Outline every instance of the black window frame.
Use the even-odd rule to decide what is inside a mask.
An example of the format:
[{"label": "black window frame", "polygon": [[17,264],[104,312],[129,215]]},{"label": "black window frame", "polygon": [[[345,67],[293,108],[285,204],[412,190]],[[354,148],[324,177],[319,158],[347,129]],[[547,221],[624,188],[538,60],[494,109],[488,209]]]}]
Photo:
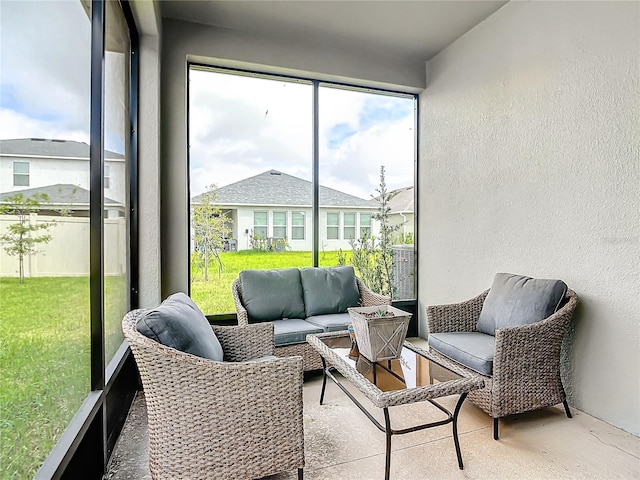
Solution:
[{"label": "black window frame", "polygon": [[[281,74],[205,63],[198,61],[186,60],[187,76],[192,68],[222,73],[311,84],[313,88],[312,129],[313,152],[312,157],[312,206],[311,210],[312,224],[312,267],[319,267],[319,255],[322,248],[319,238],[319,220],[320,216],[319,201],[320,173],[319,124],[319,90],[321,86],[326,87],[403,97],[412,98],[414,106],[414,165],[413,169],[414,201],[415,208],[414,215],[414,245],[418,244],[419,234],[418,187],[419,169],[418,163],[419,131],[418,127],[419,109],[419,97],[417,93],[381,88],[376,88],[336,81],[325,81],[309,77]],[[391,304],[412,313],[414,320],[410,324],[408,336],[418,336],[417,321],[417,298],[395,301]],[[211,323],[227,324],[237,320],[235,313],[227,313],[213,314],[205,312],[207,317]],[[191,159],[191,152],[187,147],[187,198],[191,199],[190,171]],[[187,100],[186,104],[187,132],[187,140],[189,137],[190,109],[189,105],[190,91],[190,82],[186,81]],[[414,258],[415,285],[413,291],[418,292],[418,252],[416,247]],[[187,274],[189,295],[191,291],[191,270],[189,260]],[[355,235],[358,233],[358,217],[356,213]],[[339,235],[343,230],[342,222],[340,222]],[[191,209],[190,200],[186,208]],[[307,237],[305,217],[305,239]],[[189,255],[189,249],[184,254]],[[191,244],[190,237],[187,245]]]},{"label": "black window frame", "polygon": [[[107,366],[105,362],[104,314],[104,171],[105,159],[104,118],[106,23],[106,6],[109,0],[91,0],[91,88],[90,133],[90,293],[91,391],[36,474],[36,478],[101,478],[107,471],[108,463],[139,385],[137,369],[127,342],[123,342]],[[139,253],[138,236],[138,141],[139,55],[139,37],[129,0],[116,0],[124,14],[130,35],[129,104],[129,213],[129,270],[130,278],[129,303],[132,309],[138,307],[139,276],[138,261]]]}]

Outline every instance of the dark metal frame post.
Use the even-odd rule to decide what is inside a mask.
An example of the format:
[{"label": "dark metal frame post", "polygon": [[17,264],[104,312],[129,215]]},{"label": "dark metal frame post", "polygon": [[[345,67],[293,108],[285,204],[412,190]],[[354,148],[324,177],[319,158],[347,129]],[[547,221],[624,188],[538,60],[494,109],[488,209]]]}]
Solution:
[{"label": "dark metal frame post", "polygon": [[130,309],[138,308],[139,302],[139,232],[138,225],[139,221],[138,200],[139,183],[138,166],[138,127],[139,99],[139,37],[131,7],[127,1],[122,4],[124,14],[129,28],[131,49],[130,56],[129,117],[130,126],[129,153],[130,174],[129,178],[130,220],[130,238],[129,246],[130,250],[129,267],[130,295]]},{"label": "dark metal frame post", "polygon": [[[90,346],[91,356],[91,391],[103,390],[105,385],[105,347],[103,314],[104,310],[104,269],[103,265],[104,251],[104,130],[103,114],[104,106],[105,62],[104,58],[106,13],[104,0],[92,0],[91,13],[92,36],[91,41],[91,100],[90,123],[90,312],[91,334]],[[107,467],[107,446],[104,440],[107,436],[106,410],[101,402],[97,415],[98,427],[101,431],[103,440],[101,445],[103,470]]]},{"label": "dark metal frame post", "polygon": [[319,177],[319,81],[313,80],[313,165],[312,186],[313,190],[312,197],[313,235],[313,243],[312,247],[313,263],[314,268],[319,266]]}]

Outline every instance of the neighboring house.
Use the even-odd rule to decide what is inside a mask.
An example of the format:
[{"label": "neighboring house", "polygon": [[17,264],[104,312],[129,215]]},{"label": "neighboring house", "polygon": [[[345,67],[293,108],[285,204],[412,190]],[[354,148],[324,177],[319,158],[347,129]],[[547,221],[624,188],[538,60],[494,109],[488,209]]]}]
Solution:
[{"label": "neighboring house", "polygon": [[[38,194],[46,194],[49,200],[38,208],[38,215],[81,217],[89,217],[89,212],[90,192],[84,188],[68,184],[57,184],[43,187],[32,188],[0,193],[0,205],[6,204],[6,199],[18,194],[22,194],[24,198],[28,198]],[[123,204],[105,196],[104,203],[107,218],[113,218],[124,217],[124,208]]]},{"label": "neighboring house", "polygon": [[398,232],[406,238],[409,234],[413,235],[414,229],[414,202],[415,196],[414,186],[400,188],[390,192],[393,196],[389,202],[390,214],[390,225],[400,225]]},{"label": "neighboring house", "polygon": [[[238,250],[251,249],[253,237],[272,240],[285,239],[290,250],[305,251],[312,251],[313,235],[312,194],[312,182],[273,170],[260,174],[217,189],[216,205],[230,218],[233,242]],[[350,240],[378,234],[379,223],[372,218],[379,206],[374,200],[366,200],[327,187],[319,186],[319,228],[320,250],[351,249]],[[198,204],[200,196],[192,197],[192,204]]]},{"label": "neighboring house", "polygon": [[[29,188],[52,187],[59,185],[71,185],[88,191],[90,187],[89,162],[89,144],[67,140],[32,138],[0,140],[0,193],[4,194],[24,190]],[[127,194],[125,190],[125,157],[120,154],[105,150],[104,194],[125,209]]]},{"label": "neighboring house", "polygon": [[[89,249],[90,235],[89,220],[90,184],[89,161],[89,145],[81,142],[51,139],[26,138],[22,139],[0,140],[0,206],[7,203],[7,198],[20,193],[25,199],[41,192],[49,197],[47,203],[40,206],[29,219],[30,224],[51,223],[51,228],[47,230],[52,236],[51,242],[39,246],[39,254],[27,255],[24,261],[25,276],[83,276],[89,273]],[[105,221],[105,275],[121,275],[125,268],[126,255],[126,225],[125,156],[105,150],[104,191]],[[4,248],[0,248],[0,276],[17,276],[19,266],[17,257],[8,255]],[[0,234],[5,233],[11,224],[17,222],[14,215],[0,215]]]}]

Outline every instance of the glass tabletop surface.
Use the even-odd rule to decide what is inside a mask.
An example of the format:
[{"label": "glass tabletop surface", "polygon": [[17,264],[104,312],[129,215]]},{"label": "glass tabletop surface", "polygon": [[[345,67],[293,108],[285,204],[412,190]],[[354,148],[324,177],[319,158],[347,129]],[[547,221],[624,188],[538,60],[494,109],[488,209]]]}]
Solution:
[{"label": "glass tabletop surface", "polygon": [[431,385],[438,383],[459,379],[463,377],[406,346],[403,347],[400,358],[392,360],[383,360],[375,364],[375,382],[374,378],[374,364],[354,350],[352,350],[351,340],[348,335],[323,338],[319,337],[324,344],[345,361],[348,365],[356,370],[382,391],[391,391]]}]

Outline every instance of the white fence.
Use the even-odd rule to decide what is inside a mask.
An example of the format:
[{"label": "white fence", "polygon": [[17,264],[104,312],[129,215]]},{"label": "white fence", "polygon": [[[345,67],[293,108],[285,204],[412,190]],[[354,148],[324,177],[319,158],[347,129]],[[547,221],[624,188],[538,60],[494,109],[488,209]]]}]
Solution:
[{"label": "white fence", "polygon": [[[90,249],[89,236],[90,229],[88,217],[77,217],[43,216],[32,214],[29,219],[33,223],[55,223],[47,230],[52,238],[49,243],[37,245],[38,253],[34,255],[27,255],[24,259],[24,267],[25,277],[78,276],[89,276],[89,253]],[[122,275],[126,272],[127,254],[127,236],[125,219],[121,218],[105,219],[105,238],[104,242],[105,254],[105,275]],[[4,245],[0,245],[0,276],[19,276],[19,261],[17,256],[9,256],[5,250]],[[0,236],[8,232],[8,226],[18,222],[18,217],[9,215],[0,215]],[[45,230],[40,230],[37,234],[46,234]]]}]

